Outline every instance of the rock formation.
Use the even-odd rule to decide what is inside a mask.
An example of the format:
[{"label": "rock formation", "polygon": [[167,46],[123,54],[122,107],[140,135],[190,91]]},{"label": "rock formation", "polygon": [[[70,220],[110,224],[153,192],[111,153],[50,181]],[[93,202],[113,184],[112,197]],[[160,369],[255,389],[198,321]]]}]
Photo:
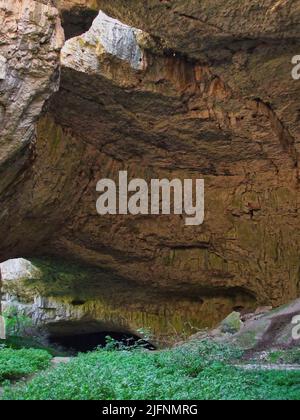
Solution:
[{"label": "rock formation", "polygon": [[[47,255],[87,264],[131,284],[156,290],[158,294],[176,293],[188,300],[217,297],[221,303],[233,298],[237,306],[246,308],[261,304],[279,305],[300,295],[299,172],[299,83],[291,78],[291,58],[300,52],[299,36],[300,10],[297,2],[268,0],[235,3],[228,5],[228,1],[125,1],[57,1],[11,0],[0,3],[1,28],[0,33],[0,174],[0,257],[2,261],[11,258]],[[99,216],[96,212],[96,182],[102,178],[117,178],[118,170],[128,169],[130,176],[149,180],[153,178],[205,178],[206,213],[204,225],[197,227],[186,227],[181,216]],[[60,21],[65,28],[67,41],[64,45]],[[62,46],[60,68],[59,74],[59,51]],[[92,19],[101,11],[92,25]]]},{"label": "rock formation", "polygon": [[[242,358],[252,360],[256,359],[262,362],[266,359],[271,351],[299,349],[300,339],[299,340],[300,322],[299,312],[300,310],[300,300],[298,299],[274,310],[267,308],[245,316],[242,322],[236,313],[232,313],[219,327],[211,331],[196,334],[189,339],[198,341],[210,339],[219,342],[230,344],[246,351]],[[224,331],[224,326],[228,327]]]},{"label": "rock formation", "polygon": [[[99,332],[113,332],[133,334],[139,336],[142,331],[149,331],[154,344],[164,346],[187,337],[204,328],[216,326],[225,314],[229,313],[233,308],[242,303],[242,296],[229,296],[222,299],[218,296],[207,297],[201,301],[198,297],[185,297],[175,293],[167,293],[147,287],[139,285],[133,287],[130,283],[99,270],[78,266],[70,266],[64,262],[57,262],[46,260],[36,260],[32,262],[22,259],[16,259],[0,264],[3,284],[2,290],[3,308],[5,314],[14,313],[31,318],[34,326],[51,335],[69,335]],[[248,304],[246,299],[244,305]]]}]

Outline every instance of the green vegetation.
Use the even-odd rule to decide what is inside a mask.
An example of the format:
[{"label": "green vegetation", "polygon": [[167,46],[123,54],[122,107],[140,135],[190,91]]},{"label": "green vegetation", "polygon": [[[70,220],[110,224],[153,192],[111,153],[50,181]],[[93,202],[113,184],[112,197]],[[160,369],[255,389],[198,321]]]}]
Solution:
[{"label": "green vegetation", "polygon": [[247,372],[231,367],[228,363],[235,362],[241,357],[241,353],[233,349],[208,342],[197,343],[193,342],[181,347],[169,350],[157,352],[150,352],[139,349],[128,351],[115,351],[110,344],[108,349],[100,350],[79,356],[68,363],[60,365],[54,369],[39,373],[30,382],[17,386],[6,387],[4,392],[3,399],[14,400],[100,400],[118,400],[145,399],[163,400],[168,399],[177,400],[186,399],[193,400],[197,399],[214,400],[243,400],[247,399],[260,400],[300,400],[300,372]]},{"label": "green vegetation", "polygon": [[34,373],[40,370],[45,369],[50,366],[51,355],[45,351],[41,350],[31,349],[14,350],[10,348],[2,348],[0,351],[0,383],[6,380],[16,380],[25,377]]},{"label": "green vegetation", "polygon": [[28,317],[19,312],[18,308],[12,306],[3,313],[6,324],[6,330],[7,340],[0,340],[0,345],[4,348],[9,348],[14,350],[31,349],[44,350],[54,356],[65,356],[66,354],[56,348],[49,346],[40,331],[33,327],[32,320]]},{"label": "green vegetation", "polygon": [[45,343],[43,343],[41,337],[27,337],[11,336],[6,340],[0,340],[0,349],[2,345],[3,346],[15,350],[28,349],[32,349],[43,350],[47,352],[54,357],[63,357],[68,355],[67,353],[60,350],[54,347],[51,347]]},{"label": "green vegetation", "polygon": [[288,350],[276,351],[270,353],[267,357],[267,361],[271,363],[281,364],[299,364],[300,366],[300,349],[292,349]]},{"label": "green vegetation", "polygon": [[19,311],[17,307],[11,306],[3,313],[4,319],[5,317],[6,329],[6,334],[9,336],[26,336],[28,331],[32,328],[32,320],[28,317],[24,315]]}]

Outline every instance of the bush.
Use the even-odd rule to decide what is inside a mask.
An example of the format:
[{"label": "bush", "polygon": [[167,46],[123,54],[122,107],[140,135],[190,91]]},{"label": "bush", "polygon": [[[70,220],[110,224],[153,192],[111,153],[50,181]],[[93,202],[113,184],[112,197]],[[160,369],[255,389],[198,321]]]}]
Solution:
[{"label": "bush", "polygon": [[16,380],[32,374],[40,370],[45,369],[50,366],[51,355],[45,351],[41,350],[27,349],[18,350],[14,350],[10,348],[2,348],[0,351],[0,382],[3,382],[5,380]]},{"label": "bush", "polygon": [[92,353],[81,355],[66,364],[60,365],[51,371],[43,372],[24,385],[6,389],[3,398],[9,400],[152,400],[240,400],[251,399],[255,400],[264,399],[300,399],[300,372],[247,372],[225,365],[232,357],[236,357],[235,353],[230,349],[210,343],[193,344],[190,348],[189,344],[176,349],[157,352],[133,351],[107,351],[102,349]]},{"label": "bush", "polygon": [[4,311],[3,315],[5,319],[6,327],[6,333],[8,337],[11,336],[22,336],[27,335],[28,330],[32,328],[32,320],[27,316],[21,313],[18,308],[14,306],[10,306],[6,311]]}]

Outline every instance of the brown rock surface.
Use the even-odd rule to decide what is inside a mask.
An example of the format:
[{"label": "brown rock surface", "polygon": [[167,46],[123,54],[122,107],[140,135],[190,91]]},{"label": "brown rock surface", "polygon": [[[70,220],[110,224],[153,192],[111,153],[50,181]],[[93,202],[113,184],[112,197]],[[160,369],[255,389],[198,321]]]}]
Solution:
[{"label": "brown rock surface", "polygon": [[[262,362],[271,361],[268,357],[278,351],[278,357],[272,362],[280,363],[284,362],[288,364],[289,360],[283,360],[288,357],[288,353],[284,356],[284,352],[280,353],[280,350],[295,351],[294,357],[296,361],[290,360],[290,363],[298,364],[299,356],[299,324],[300,300],[298,299],[273,310],[268,311],[263,314],[255,314],[257,313],[248,314],[248,319],[239,325],[239,319],[236,313],[231,314],[227,319],[223,321],[219,327],[211,331],[202,332],[191,336],[189,342],[203,340],[212,340],[221,343],[226,343],[232,345],[245,351],[243,357],[246,360],[256,360]],[[229,323],[231,325],[233,319],[238,326],[237,331],[231,330],[224,330],[224,324],[227,325],[230,318],[232,318]],[[279,360],[282,355],[282,361]],[[179,342],[177,345],[183,344]]]},{"label": "brown rock surface", "polygon": [[[137,69],[119,54],[114,45],[108,46],[91,34],[69,40],[62,53],[62,68],[60,91],[54,94],[37,126],[37,142],[9,126],[17,142],[24,140],[22,152],[9,167],[1,164],[1,182],[9,179],[9,186],[0,195],[0,256],[2,260],[12,257],[48,254],[84,261],[128,280],[163,290],[181,292],[185,297],[191,294],[217,296],[238,295],[237,306],[252,305],[254,301],[264,305],[278,305],[299,296],[300,281],[299,180],[298,164],[299,146],[299,105],[300,84],[291,78],[291,57],[300,52],[299,31],[300,3],[289,1],[242,2],[219,0],[213,6],[211,1],[155,1],[137,2],[120,0],[91,2],[89,6],[98,6],[111,15],[148,33],[136,32],[136,42],[143,49],[141,67]],[[99,217],[95,209],[97,181],[102,178],[117,178],[118,170],[127,169],[131,177],[150,178],[204,178],[206,183],[206,222],[200,227],[186,227],[180,216],[117,216]],[[54,90],[52,74],[57,62],[57,52],[52,52],[53,58],[45,73],[42,54],[37,64],[45,79],[47,95]],[[1,156],[7,157],[7,145],[12,148],[15,140],[8,141],[1,130]],[[31,127],[40,109],[33,113],[24,101],[24,108],[29,114]],[[41,100],[40,87],[33,86],[32,90]],[[62,2],[60,8],[70,10],[70,2]],[[52,30],[56,37],[59,31],[53,22]],[[47,42],[38,48],[48,48]],[[23,169],[16,174],[17,166]]]},{"label": "brown rock surface", "polygon": [[[0,160],[1,170],[9,162],[15,162],[15,168],[10,168],[15,172],[28,154],[28,149],[34,144],[35,130],[34,124],[42,111],[43,104],[59,86],[59,52],[63,44],[64,37],[57,9],[49,4],[49,2],[26,0],[18,1],[0,1],[0,60],[1,66],[0,89]],[[12,177],[1,175],[0,188],[1,193]]]},{"label": "brown rock surface", "polygon": [[63,10],[70,10],[78,7],[92,9],[99,9],[129,25],[137,27],[165,40],[169,46],[190,56],[197,56],[212,45],[225,48],[231,40],[238,43],[242,40],[262,38],[273,39],[295,38],[299,37],[300,10],[299,3],[292,0],[253,0],[249,2],[233,0],[205,0],[200,2],[196,0],[148,0],[142,1],[128,0],[66,0],[55,0],[58,7]]}]

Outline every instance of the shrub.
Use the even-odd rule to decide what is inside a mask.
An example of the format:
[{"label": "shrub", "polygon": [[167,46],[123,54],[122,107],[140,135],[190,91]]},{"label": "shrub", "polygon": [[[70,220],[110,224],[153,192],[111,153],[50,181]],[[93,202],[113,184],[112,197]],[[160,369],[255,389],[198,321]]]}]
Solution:
[{"label": "shrub", "polygon": [[27,316],[26,316],[20,312],[18,308],[14,306],[10,306],[6,311],[4,311],[3,315],[5,319],[6,327],[6,333],[8,337],[11,336],[22,336],[26,335],[29,329],[32,328],[32,320]]},{"label": "shrub", "polygon": [[18,350],[14,350],[10,348],[0,348],[0,382],[3,382],[5,380],[16,380],[32,374],[40,370],[45,369],[50,365],[51,355],[45,351],[41,350],[27,349]]},{"label": "shrub", "polygon": [[190,348],[189,344],[176,349],[157,352],[133,351],[112,351],[100,350],[91,353],[80,355],[67,364],[60,365],[56,368],[39,374],[29,382],[19,387],[6,388],[3,399],[12,400],[151,400],[219,400],[300,399],[300,372],[246,372],[225,364],[236,354],[232,350],[212,343],[193,344]]}]

